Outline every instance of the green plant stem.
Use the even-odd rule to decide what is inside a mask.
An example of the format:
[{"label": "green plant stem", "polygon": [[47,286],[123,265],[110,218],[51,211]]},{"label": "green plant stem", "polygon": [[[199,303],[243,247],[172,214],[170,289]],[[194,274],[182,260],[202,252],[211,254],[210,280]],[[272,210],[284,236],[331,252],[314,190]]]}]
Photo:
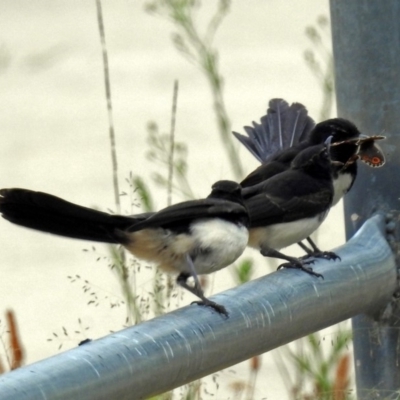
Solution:
[{"label": "green plant stem", "polygon": [[168,161],[168,175],[167,198],[167,204],[168,206],[172,204],[172,187],[173,177],[174,167],[173,169],[174,161],[175,137],[176,116],[177,110],[177,101],[179,85],[177,80],[175,80],[174,83],[173,96],[171,117],[170,138],[170,147]]},{"label": "green plant stem", "polygon": [[199,7],[201,3],[193,0],[155,0],[151,3],[147,4],[147,8],[150,12],[154,12],[166,17],[171,20],[182,34],[176,33],[173,39],[176,48],[190,61],[199,67],[206,77],[210,85],[213,99],[213,105],[217,121],[218,129],[234,175],[236,180],[241,180],[244,175],[243,169],[233,137],[231,134],[231,125],[225,105],[223,93],[223,78],[219,71],[218,60],[218,52],[212,47],[212,41],[220,24],[229,11],[230,0],[220,0],[218,3],[218,8],[208,24],[206,29],[206,33],[202,36],[199,34],[194,22],[193,13],[195,9]]},{"label": "green plant stem", "polygon": [[118,172],[118,167],[116,151],[116,143],[113,116],[111,96],[110,76],[109,73],[108,56],[105,37],[105,33],[102,13],[101,0],[96,0],[97,15],[102,51],[103,58],[104,76],[105,86],[107,105],[108,116],[109,122],[109,133],[111,148],[111,153],[113,176],[113,182],[114,194],[117,214],[121,212],[121,208],[119,193]]},{"label": "green plant stem", "polygon": [[128,321],[135,324],[139,323],[143,320],[135,295],[133,294],[131,286],[129,281],[128,270],[126,266],[126,262],[125,257],[123,259],[121,256],[122,252],[118,250],[117,246],[110,246],[110,250],[112,258],[115,268],[116,274],[121,286],[122,292],[124,295],[125,300],[128,314]]},{"label": "green plant stem", "polygon": [[[100,0],[96,0],[97,18],[103,57],[104,77],[109,127],[109,132],[111,152],[113,179],[113,183],[116,211],[119,215],[121,212],[121,207],[118,177],[118,166],[116,150],[116,142],[113,115],[111,91],[110,79],[107,48],[106,44],[104,24],[103,20],[101,2]],[[128,318],[131,319],[133,315],[136,322],[140,316],[140,313],[138,313],[133,293],[129,284],[129,272],[126,263],[125,251],[121,247],[120,251],[114,248],[112,252],[117,266],[118,276],[120,280],[122,291],[125,297],[127,306]]]}]

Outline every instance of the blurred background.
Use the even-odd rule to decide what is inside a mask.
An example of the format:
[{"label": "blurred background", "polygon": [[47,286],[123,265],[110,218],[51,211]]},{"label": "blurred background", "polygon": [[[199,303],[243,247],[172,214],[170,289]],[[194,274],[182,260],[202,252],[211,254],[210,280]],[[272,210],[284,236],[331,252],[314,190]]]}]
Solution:
[{"label": "blurred background", "polygon": [[[47,192],[85,206],[116,211],[101,41],[95,1],[17,0],[12,2],[0,1],[0,164],[1,170],[0,187],[18,187]],[[167,206],[168,196],[163,180],[168,178],[167,164],[156,161],[165,154],[161,148],[170,130],[174,81],[179,81],[175,130],[176,156],[182,163],[183,179],[174,181],[177,189],[172,192],[172,203],[187,199],[181,189],[195,197],[207,196],[213,183],[220,179],[239,179],[238,167],[231,164],[226,151],[227,141],[221,137],[214,105],[216,91],[196,59],[185,53],[182,43],[190,43],[187,35],[172,17],[167,1],[102,1],[102,11],[108,56],[120,193],[122,214],[140,212],[143,208],[143,192],[151,195],[155,210]],[[228,8],[228,2],[187,2],[199,37],[204,37],[209,22],[221,18],[212,39],[207,45],[216,58],[217,75],[223,78],[222,93],[229,129],[244,133],[242,127],[258,120],[265,113],[269,99],[276,97],[305,104],[314,120],[336,116],[331,83],[332,75],[328,0],[245,1],[233,0]],[[0,220],[0,270],[2,361],[7,366],[8,343],[7,326],[3,317],[7,309],[14,310],[27,364],[73,347],[86,338],[95,339],[133,323],[132,315],[127,319],[126,296],[115,271],[109,267],[115,263],[107,246],[51,236],[21,228]],[[315,393],[315,382],[311,381],[301,391],[297,387],[300,374],[293,357],[281,350],[242,364],[203,380],[197,391],[204,398],[306,398],[306,393]],[[152,267],[129,260],[130,284],[140,304],[141,320],[193,301],[190,295],[170,286],[171,280],[159,277]],[[344,243],[342,208],[340,203],[331,212],[317,236],[321,249],[331,249]],[[250,279],[273,271],[279,263],[265,261],[256,251],[247,250],[235,268],[250,264]],[[237,269],[230,267],[205,280],[208,293],[223,291],[239,283]],[[234,143],[244,176],[259,164],[245,149]],[[167,288],[161,300],[162,306],[155,306],[155,280]],[[330,343],[334,340],[331,330],[321,334],[320,340]],[[146,185],[145,191],[136,190],[139,176]],[[293,345],[303,353],[308,349]],[[300,254],[294,247],[291,254]]]}]

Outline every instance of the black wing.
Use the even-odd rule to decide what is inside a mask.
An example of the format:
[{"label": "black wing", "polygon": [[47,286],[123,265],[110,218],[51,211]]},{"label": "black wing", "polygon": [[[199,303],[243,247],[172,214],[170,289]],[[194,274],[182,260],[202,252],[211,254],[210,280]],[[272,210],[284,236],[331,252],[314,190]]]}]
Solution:
[{"label": "black wing", "polygon": [[289,169],[292,161],[297,155],[300,151],[308,146],[307,142],[302,142],[302,143],[284,150],[280,151],[279,154],[274,155],[273,159],[266,163],[262,164],[247,176],[244,179],[241,183],[242,188],[253,186],[258,184],[276,175]]},{"label": "black wing", "polygon": [[269,107],[266,114],[261,119],[261,124],[253,122],[253,127],[245,126],[244,128],[248,137],[233,131],[234,136],[262,163],[269,161],[275,155],[282,150],[293,146],[305,140],[315,124],[311,117],[309,117],[307,109],[301,103],[294,103],[290,106],[284,99],[272,99],[269,103]]},{"label": "black wing", "polygon": [[250,227],[252,228],[271,225],[276,223],[289,222],[304,218],[308,218],[316,216],[328,210],[332,203],[333,191],[333,187],[331,181],[320,181],[309,177],[299,171],[290,171],[277,175],[267,181],[250,188],[243,189],[244,201],[250,217]]},{"label": "black wing", "polygon": [[188,201],[170,206],[152,215],[148,218],[132,225],[128,230],[132,232],[148,228],[155,228],[160,227],[177,231],[187,231],[191,223],[195,220],[209,218],[220,218],[228,220],[235,223],[242,223],[247,224],[248,218],[248,214],[246,208],[241,204],[221,199],[207,198],[207,199]]}]

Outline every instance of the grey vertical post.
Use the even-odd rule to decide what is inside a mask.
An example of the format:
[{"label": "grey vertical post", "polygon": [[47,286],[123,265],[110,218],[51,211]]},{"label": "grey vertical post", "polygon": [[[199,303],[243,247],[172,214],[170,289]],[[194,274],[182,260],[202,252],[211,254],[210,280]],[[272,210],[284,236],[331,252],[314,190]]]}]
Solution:
[{"label": "grey vertical post", "polygon": [[[365,166],[360,166],[357,180],[352,190],[345,199],[346,232],[348,240],[375,210],[400,210],[400,0],[330,0],[331,12],[338,115],[353,120],[364,134],[383,134],[388,138],[382,146],[387,157],[387,165],[383,168],[374,170]],[[400,388],[400,319],[394,303],[387,308],[384,318],[362,315],[353,319],[354,345],[357,390],[359,399],[392,398]],[[394,239],[398,240],[398,235],[394,235]]]}]

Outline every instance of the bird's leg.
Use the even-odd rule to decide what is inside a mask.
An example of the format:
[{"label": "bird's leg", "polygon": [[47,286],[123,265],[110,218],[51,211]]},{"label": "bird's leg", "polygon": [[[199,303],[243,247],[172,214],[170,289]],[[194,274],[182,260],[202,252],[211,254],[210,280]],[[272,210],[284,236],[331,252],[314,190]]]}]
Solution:
[{"label": "bird's leg", "polygon": [[297,242],[297,244],[308,254],[305,256],[304,257],[312,256],[313,254],[313,250],[308,247],[303,243],[301,242]]},{"label": "bird's leg", "polygon": [[333,252],[329,251],[322,251],[319,249],[311,238],[312,237],[307,237],[306,239],[312,248],[312,254],[308,253],[308,255],[318,258],[324,258],[330,260],[337,260],[337,258],[340,262],[341,258],[338,255]]},{"label": "bird's leg", "polygon": [[[208,306],[214,309],[219,313],[228,316],[228,312],[226,311],[225,307],[214,302],[205,297],[204,293],[202,289],[192,260],[190,256],[186,254],[186,259],[190,272],[191,273],[181,273],[177,278],[177,283],[182,287],[201,299],[201,301],[192,302],[201,305]],[[194,280],[194,286],[188,285],[187,280],[191,275]]]},{"label": "bird's leg", "polygon": [[284,263],[279,266],[278,269],[285,268],[294,268],[302,270],[307,273],[314,276],[323,278],[323,275],[315,272],[313,270],[311,267],[307,267],[307,264],[311,264],[315,262],[312,260],[304,260],[286,255],[274,249],[267,247],[263,246],[260,251],[263,256],[283,259],[289,261],[286,263]]},{"label": "bird's leg", "polygon": [[300,259],[304,260],[309,258],[310,257],[321,258],[331,260],[337,260],[337,259],[341,260],[341,259],[338,255],[333,252],[327,251],[321,251],[310,237],[305,238],[311,246],[311,248],[310,248],[303,243],[301,242],[296,243],[307,253],[305,256],[300,257]]}]

